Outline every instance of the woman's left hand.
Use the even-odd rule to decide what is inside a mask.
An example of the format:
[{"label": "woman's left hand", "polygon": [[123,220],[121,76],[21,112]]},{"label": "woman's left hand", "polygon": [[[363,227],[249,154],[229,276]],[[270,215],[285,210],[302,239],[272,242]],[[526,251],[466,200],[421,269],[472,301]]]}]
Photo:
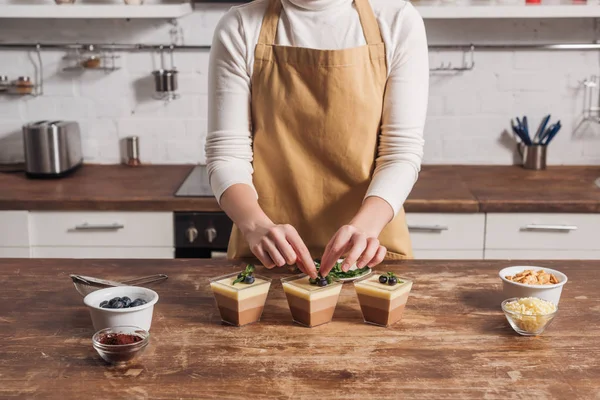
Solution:
[{"label": "woman's left hand", "polygon": [[379,240],[375,237],[366,233],[354,225],[350,224],[341,227],[332,238],[326,247],[321,260],[321,265],[319,271],[322,276],[327,276],[337,261],[342,255],[347,254],[342,265],[342,270],[347,272],[352,265],[356,263],[358,269],[367,266],[373,267],[381,263],[384,259],[387,251],[385,247],[380,245]]}]

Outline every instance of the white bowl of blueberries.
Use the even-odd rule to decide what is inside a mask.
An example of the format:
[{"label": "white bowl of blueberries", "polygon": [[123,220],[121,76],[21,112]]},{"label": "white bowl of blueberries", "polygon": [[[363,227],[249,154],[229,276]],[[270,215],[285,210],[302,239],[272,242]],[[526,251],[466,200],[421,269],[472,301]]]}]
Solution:
[{"label": "white bowl of blueberries", "polygon": [[158,294],[153,290],[141,287],[133,286],[118,286],[97,290],[85,296],[84,303],[89,309],[95,331],[107,328],[118,326],[135,326],[143,329],[149,332],[151,325],[154,306],[157,302],[159,298]]}]

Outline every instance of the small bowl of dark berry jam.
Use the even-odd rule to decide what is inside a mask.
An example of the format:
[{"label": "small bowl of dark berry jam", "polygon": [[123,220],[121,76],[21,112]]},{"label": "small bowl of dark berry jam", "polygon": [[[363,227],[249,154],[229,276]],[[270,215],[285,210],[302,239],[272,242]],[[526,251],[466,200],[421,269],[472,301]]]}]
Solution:
[{"label": "small bowl of dark berry jam", "polygon": [[148,345],[150,336],[149,332],[138,327],[132,326],[119,326],[110,328],[103,329],[95,333],[92,339],[94,349],[98,352],[102,359],[111,364],[125,364],[137,359]]}]

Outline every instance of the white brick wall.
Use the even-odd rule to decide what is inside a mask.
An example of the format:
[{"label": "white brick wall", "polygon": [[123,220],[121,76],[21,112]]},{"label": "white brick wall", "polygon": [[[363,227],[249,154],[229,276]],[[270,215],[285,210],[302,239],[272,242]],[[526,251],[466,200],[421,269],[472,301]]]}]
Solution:
[{"label": "white brick wall", "polygon": [[[510,119],[517,115],[527,114],[535,126],[546,113],[552,113],[554,119],[560,118],[564,127],[549,150],[549,162],[553,164],[600,164],[600,125],[584,124],[577,129],[583,109],[583,94],[578,82],[594,74],[600,74],[600,52],[582,52],[498,51],[476,53],[476,66],[473,71],[456,74],[433,73],[431,77],[429,116],[425,133],[425,163],[484,164],[510,164],[517,161],[513,142],[509,135]],[[120,161],[119,140],[128,135],[140,135],[141,159],[147,163],[203,163],[205,159],[203,148],[206,132],[208,51],[175,53],[175,64],[180,72],[179,79],[181,98],[168,104],[153,99],[153,79],[149,73],[160,65],[158,53],[120,53],[122,69],[111,73],[88,71],[82,74],[62,72],[64,52],[43,52],[45,68],[45,96],[37,98],[0,97],[0,163],[22,160],[20,128],[23,123],[46,118],[73,119],[81,123],[85,160],[94,163],[116,163]],[[448,21],[426,21],[430,44],[589,42],[599,37],[592,20]],[[164,21],[136,20],[128,21],[0,20],[0,42],[72,42],[169,43],[172,26]],[[185,44],[210,45],[213,28],[228,5],[197,5],[196,13],[179,20]],[[33,75],[32,54],[24,51],[0,51],[0,72],[13,78],[19,75]],[[443,61],[458,65],[463,57],[460,53],[431,51],[431,63],[434,67]]]}]

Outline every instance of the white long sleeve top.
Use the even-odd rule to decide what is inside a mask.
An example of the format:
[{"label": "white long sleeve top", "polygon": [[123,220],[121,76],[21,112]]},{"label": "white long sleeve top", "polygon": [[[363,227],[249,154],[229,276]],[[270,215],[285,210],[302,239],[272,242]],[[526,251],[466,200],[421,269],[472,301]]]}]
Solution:
[{"label": "white long sleeve top", "polygon": [[[388,72],[379,145],[374,174],[365,197],[377,196],[388,202],[397,214],[417,180],[423,154],[423,132],[426,115],[429,79],[427,42],[423,20],[411,4],[402,0],[370,0],[385,43]],[[210,58],[208,131],[206,143],[207,168],[212,188],[218,201],[226,189],[235,184],[246,184],[254,188],[252,178],[251,92],[251,77],[253,72],[254,52],[263,19],[269,0],[256,0],[250,3],[233,7],[222,17],[215,31]],[[344,49],[367,44],[353,0],[281,0],[283,6],[275,44],[320,49]]]}]

